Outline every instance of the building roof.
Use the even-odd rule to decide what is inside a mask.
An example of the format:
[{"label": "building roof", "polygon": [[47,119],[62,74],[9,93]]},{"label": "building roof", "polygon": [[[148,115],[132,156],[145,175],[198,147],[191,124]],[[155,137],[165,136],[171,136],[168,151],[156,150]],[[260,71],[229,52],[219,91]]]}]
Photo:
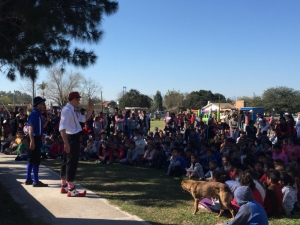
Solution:
[{"label": "building roof", "polygon": [[219,103],[221,104],[217,103],[212,103],[212,102],[208,104],[201,109],[209,109],[211,107],[215,109],[215,108],[219,108],[219,104],[220,106],[220,108],[223,109],[234,109],[236,108],[233,104],[229,103]]}]

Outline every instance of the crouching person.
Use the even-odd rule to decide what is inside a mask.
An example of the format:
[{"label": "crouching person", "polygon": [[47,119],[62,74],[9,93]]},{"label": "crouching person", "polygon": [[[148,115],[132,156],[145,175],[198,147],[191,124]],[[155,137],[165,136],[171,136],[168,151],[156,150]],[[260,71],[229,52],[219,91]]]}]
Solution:
[{"label": "crouching person", "polygon": [[216,224],[217,225],[238,225],[242,224],[247,225],[253,224],[268,225],[268,218],[266,213],[263,207],[253,199],[252,192],[250,188],[246,186],[240,186],[235,190],[234,195],[235,198],[237,203],[240,207],[240,208],[234,219],[230,221]]},{"label": "crouching person", "polygon": [[170,163],[168,167],[167,174],[165,175],[179,177],[185,174],[186,163],[184,159],[179,155],[179,149],[175,148],[173,148],[171,152],[172,152],[172,157],[171,155]]},{"label": "crouching person", "polygon": [[129,149],[127,150],[127,154],[126,158],[120,160],[120,163],[128,165],[132,165],[133,166],[137,165],[138,159],[138,151],[136,147],[136,145],[134,141],[130,141],[129,145]]}]

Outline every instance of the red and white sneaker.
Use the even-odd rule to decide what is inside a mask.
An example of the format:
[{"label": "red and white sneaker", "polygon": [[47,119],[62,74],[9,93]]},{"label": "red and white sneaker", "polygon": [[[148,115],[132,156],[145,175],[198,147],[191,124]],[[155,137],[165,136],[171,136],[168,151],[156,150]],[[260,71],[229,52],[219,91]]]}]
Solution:
[{"label": "red and white sneaker", "polygon": [[78,192],[75,188],[72,190],[68,190],[67,195],[69,197],[85,197],[86,195],[86,190],[83,192]]},{"label": "red and white sneaker", "polygon": [[60,193],[65,194],[63,193],[68,193],[68,186],[66,185],[67,186],[62,186],[60,190]]}]

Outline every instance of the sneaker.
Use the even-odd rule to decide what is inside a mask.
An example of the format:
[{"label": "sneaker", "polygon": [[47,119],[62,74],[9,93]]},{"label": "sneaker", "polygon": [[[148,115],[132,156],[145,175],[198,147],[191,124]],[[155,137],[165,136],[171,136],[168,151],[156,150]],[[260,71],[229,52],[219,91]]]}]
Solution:
[{"label": "sneaker", "polygon": [[25,185],[32,185],[33,184],[33,180],[26,180],[25,183]]},{"label": "sneaker", "polygon": [[65,194],[63,193],[68,193],[68,186],[66,185],[64,186],[62,186],[60,190],[60,193]]},{"label": "sneaker", "polygon": [[80,193],[81,192],[78,192],[75,188],[72,190],[68,190],[67,195],[69,197],[85,197],[86,193],[86,189],[85,191]]},{"label": "sneaker", "polygon": [[45,184],[40,181],[38,183],[34,183],[32,184],[34,188],[35,187],[48,187],[48,184]]}]

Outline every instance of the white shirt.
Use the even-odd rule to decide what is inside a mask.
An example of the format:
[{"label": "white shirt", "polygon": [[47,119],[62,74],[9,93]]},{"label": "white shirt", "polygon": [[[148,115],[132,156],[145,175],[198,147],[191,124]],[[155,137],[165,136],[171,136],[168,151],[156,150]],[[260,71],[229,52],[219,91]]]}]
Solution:
[{"label": "white shirt", "polygon": [[61,118],[59,127],[59,131],[64,130],[66,130],[66,133],[69,134],[75,134],[81,131],[82,130],[81,126],[79,122],[85,122],[86,120],[86,119],[85,115],[79,114],[79,113],[75,111],[74,107],[69,103],[67,103],[67,104],[62,110],[61,114]]},{"label": "white shirt", "polygon": [[293,210],[295,202],[297,201],[297,197],[296,190],[293,188],[289,186],[284,186],[282,189],[283,197],[283,201],[282,203],[284,210],[290,213]]},{"label": "white shirt", "polygon": [[259,182],[258,180],[253,180],[255,184],[255,186],[260,193],[262,197],[263,202],[264,201],[266,193],[265,194],[265,190]]}]

